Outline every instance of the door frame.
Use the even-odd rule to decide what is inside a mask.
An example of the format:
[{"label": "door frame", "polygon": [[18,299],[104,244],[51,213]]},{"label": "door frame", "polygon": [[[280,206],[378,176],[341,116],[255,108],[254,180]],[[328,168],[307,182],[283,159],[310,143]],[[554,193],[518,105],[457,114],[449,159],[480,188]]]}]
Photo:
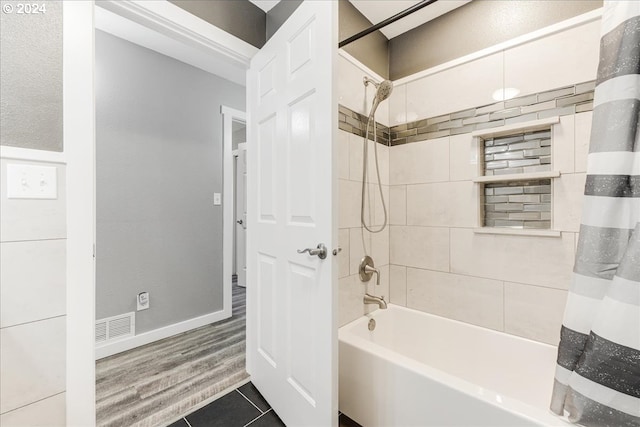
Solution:
[{"label": "door frame", "polygon": [[[97,7],[93,1],[63,2],[63,55],[65,66],[63,72],[63,100],[64,152],[67,159],[67,275],[66,298],[67,302],[66,329],[66,414],[68,426],[93,426],[96,422],[95,387],[95,172],[95,16]],[[228,71],[246,70],[251,59],[258,49],[192,15],[168,1],[109,0],[101,2],[100,7],[153,30],[166,40],[182,43],[209,60],[214,58],[224,64]],[[176,58],[188,63],[195,58]]]},{"label": "door frame", "polygon": [[221,108],[221,113],[223,117],[223,225],[223,294],[224,296],[223,307],[224,312],[228,309],[230,315],[232,307],[232,275],[233,251],[235,250],[234,235],[235,222],[234,209],[234,191],[233,186],[235,170],[233,166],[234,158],[234,152],[232,144],[233,140],[233,119],[241,120],[246,123],[246,113],[223,105]]}]

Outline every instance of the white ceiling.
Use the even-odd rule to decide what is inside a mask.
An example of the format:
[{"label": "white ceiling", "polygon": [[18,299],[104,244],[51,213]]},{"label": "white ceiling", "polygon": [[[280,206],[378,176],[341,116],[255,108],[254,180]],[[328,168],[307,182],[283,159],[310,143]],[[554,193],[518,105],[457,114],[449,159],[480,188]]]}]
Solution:
[{"label": "white ceiling", "polygon": [[[389,39],[393,38],[438,17],[471,1],[472,0],[441,0],[423,8],[400,20],[379,30]],[[413,0],[349,0],[359,11],[373,23],[376,24],[420,2]]]},{"label": "white ceiling", "polygon": [[[385,27],[380,31],[389,39],[395,37],[461,6],[472,0],[440,0],[396,22]],[[378,23],[420,2],[420,0],[349,0],[358,10],[374,24]],[[277,4],[280,0],[249,0],[266,12],[267,12]]]}]

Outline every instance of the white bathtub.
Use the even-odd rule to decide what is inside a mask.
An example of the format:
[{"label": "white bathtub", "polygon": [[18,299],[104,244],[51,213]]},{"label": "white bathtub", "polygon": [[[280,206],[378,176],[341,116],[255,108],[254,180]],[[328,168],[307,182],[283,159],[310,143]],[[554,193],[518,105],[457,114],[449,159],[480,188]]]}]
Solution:
[{"label": "white bathtub", "polygon": [[[390,304],[388,310],[379,310],[342,327],[339,332],[339,406],[341,411],[365,427],[448,426],[569,426],[548,411],[555,367],[556,347]],[[376,330],[370,332],[367,326],[370,318],[376,319]]]}]

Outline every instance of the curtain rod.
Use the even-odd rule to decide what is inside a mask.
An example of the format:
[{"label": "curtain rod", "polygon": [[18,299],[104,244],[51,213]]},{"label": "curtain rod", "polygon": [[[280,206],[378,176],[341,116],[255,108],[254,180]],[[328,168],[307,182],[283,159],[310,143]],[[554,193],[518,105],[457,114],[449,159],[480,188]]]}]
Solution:
[{"label": "curtain rod", "polygon": [[424,0],[412,6],[378,23],[340,42],[339,43],[339,49],[371,33],[376,31],[405,17],[439,0]]}]

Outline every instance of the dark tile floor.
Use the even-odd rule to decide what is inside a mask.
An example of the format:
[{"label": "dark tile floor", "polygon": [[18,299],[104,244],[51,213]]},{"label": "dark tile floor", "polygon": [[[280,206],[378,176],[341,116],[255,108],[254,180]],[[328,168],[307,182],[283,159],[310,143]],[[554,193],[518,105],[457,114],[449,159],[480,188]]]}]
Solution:
[{"label": "dark tile floor", "polygon": [[[251,382],[249,382],[198,410],[173,423],[169,427],[279,427],[285,426],[275,412]],[[340,414],[340,427],[360,427],[358,424],[344,415]]]}]

